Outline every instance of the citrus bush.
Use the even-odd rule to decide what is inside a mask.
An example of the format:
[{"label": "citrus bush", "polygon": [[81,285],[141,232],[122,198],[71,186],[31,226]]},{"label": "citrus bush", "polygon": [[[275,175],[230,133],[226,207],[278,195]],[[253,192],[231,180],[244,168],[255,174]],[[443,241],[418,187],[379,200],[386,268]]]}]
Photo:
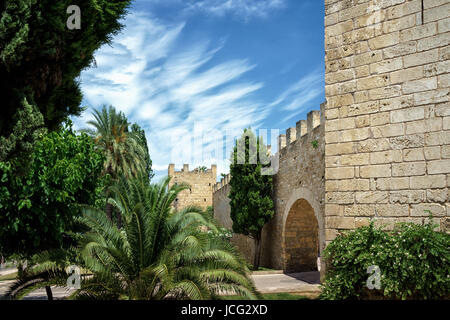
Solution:
[{"label": "citrus bush", "polygon": [[[423,225],[408,223],[399,224],[390,232],[385,231],[381,228],[374,227],[373,222],[368,226],[361,227],[355,230],[341,234],[327,247],[324,254],[327,264],[327,271],[321,294],[321,299],[450,299],[450,235],[442,232],[433,231],[437,226],[432,224],[431,220]],[[368,284],[372,275],[367,269],[371,266],[378,266],[380,271],[380,287],[370,290]]]}]

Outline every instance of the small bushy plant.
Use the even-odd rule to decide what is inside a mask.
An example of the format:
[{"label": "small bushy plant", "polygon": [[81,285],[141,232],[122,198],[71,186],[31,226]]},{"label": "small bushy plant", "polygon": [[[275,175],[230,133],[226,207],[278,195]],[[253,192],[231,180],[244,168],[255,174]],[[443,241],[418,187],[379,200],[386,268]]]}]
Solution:
[{"label": "small bushy plant", "polygon": [[[433,225],[431,220],[422,225],[410,223],[402,223],[397,225],[391,233],[371,224],[340,235],[327,247],[324,254],[327,264],[327,271],[321,297],[326,299],[450,299],[450,234],[434,231],[437,225]],[[370,275],[366,272],[369,266],[378,266],[380,270],[380,289],[368,289],[367,282]]]}]

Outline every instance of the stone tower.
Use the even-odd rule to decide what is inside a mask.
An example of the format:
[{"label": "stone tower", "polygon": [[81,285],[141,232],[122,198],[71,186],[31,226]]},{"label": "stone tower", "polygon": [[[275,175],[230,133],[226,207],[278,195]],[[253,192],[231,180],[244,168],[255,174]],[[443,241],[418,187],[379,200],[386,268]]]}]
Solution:
[{"label": "stone tower", "polygon": [[173,205],[175,209],[180,210],[187,206],[199,206],[205,209],[209,206],[212,206],[212,200],[213,188],[217,180],[217,165],[211,165],[211,168],[203,171],[196,169],[189,171],[189,165],[184,163],[182,171],[175,171],[174,164],[169,164],[168,170],[168,174],[171,178],[169,185],[169,189],[173,184],[187,183],[191,188],[181,191]]},{"label": "stone tower", "polygon": [[448,228],[450,217],[449,193],[450,175],[450,105],[449,101],[450,61],[450,2],[446,0],[325,0],[326,103],[325,118],[325,233],[327,243],[334,239],[339,229],[352,229],[369,223],[369,218],[376,218],[376,222],[392,227],[395,222],[409,221],[422,224],[431,211],[442,230]]}]

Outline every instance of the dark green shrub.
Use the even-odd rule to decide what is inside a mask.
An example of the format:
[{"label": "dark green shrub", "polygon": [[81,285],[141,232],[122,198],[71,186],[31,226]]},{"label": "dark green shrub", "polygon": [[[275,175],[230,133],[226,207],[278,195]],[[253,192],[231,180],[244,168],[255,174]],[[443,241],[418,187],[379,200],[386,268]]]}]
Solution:
[{"label": "dark green shrub", "polygon": [[[324,254],[327,264],[327,271],[321,297],[326,299],[450,299],[450,235],[442,232],[432,231],[436,226],[432,224],[431,220],[423,226],[411,223],[398,224],[391,233],[375,227],[371,224],[340,235],[327,247]],[[370,275],[366,272],[369,266],[378,266],[380,270],[381,289],[368,289],[367,282]]]}]

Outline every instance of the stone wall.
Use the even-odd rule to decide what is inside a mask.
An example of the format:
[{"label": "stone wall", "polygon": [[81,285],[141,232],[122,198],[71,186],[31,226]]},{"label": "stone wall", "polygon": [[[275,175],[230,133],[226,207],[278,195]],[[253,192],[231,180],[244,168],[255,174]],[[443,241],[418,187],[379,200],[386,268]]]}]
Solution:
[{"label": "stone wall", "polygon": [[216,165],[212,165],[210,169],[208,169],[204,172],[196,170],[189,171],[189,165],[184,163],[182,171],[175,171],[174,164],[170,164],[168,170],[168,174],[171,178],[169,185],[169,189],[173,184],[189,183],[190,188],[179,193],[179,194],[173,205],[175,209],[179,210],[187,206],[196,205],[194,206],[199,206],[205,209],[209,206],[212,206],[212,198],[213,188],[217,180],[217,169]]},{"label": "stone wall", "polygon": [[409,221],[421,224],[429,214],[424,210],[430,210],[442,230],[449,224],[450,212],[448,187],[450,183],[450,106],[449,102],[450,60],[450,1],[443,0],[325,0],[326,99],[325,124],[325,235],[327,243],[334,239],[340,229],[351,229],[368,224],[371,218],[391,229],[395,222]]},{"label": "stone wall", "polygon": [[[271,157],[279,158],[279,166],[278,171],[273,180],[274,186],[274,194],[275,214],[273,219],[264,227],[262,235],[261,265],[267,267],[278,269],[285,269],[290,263],[290,256],[294,254],[301,255],[300,251],[292,247],[287,240],[285,226],[290,215],[291,223],[310,224],[310,221],[303,223],[301,217],[311,220],[315,219],[318,229],[310,228],[303,233],[306,243],[311,243],[311,247],[321,251],[325,244],[324,221],[324,160],[324,127],[321,123],[323,111],[312,111],[307,115],[307,120],[298,121],[296,127],[287,129],[285,134],[280,135],[278,142],[278,152]],[[229,189],[228,183],[230,178],[229,175],[214,187],[214,215],[224,226],[231,228],[230,210],[228,197]],[[252,240],[241,235],[235,235],[232,240],[239,248],[250,263],[253,259],[254,245]],[[312,216],[305,216],[306,212],[295,210],[291,216],[290,211],[296,202],[301,199],[305,200],[311,208]],[[308,270],[317,266],[297,266],[301,269]]]},{"label": "stone wall", "polygon": [[[315,267],[310,263],[316,250],[320,252],[341,230],[352,229],[369,224],[371,219],[389,229],[397,222],[411,222],[423,224],[431,211],[440,230],[450,232],[450,210],[449,195],[450,173],[450,104],[449,100],[450,62],[450,2],[446,0],[325,0],[325,92],[327,103],[321,106],[321,112],[314,111],[308,114],[308,121],[298,121],[296,128],[286,129],[286,134],[279,137],[279,152],[275,155],[279,160],[279,171],[274,177],[275,216],[263,229],[262,266],[285,270]],[[214,203],[215,215],[226,227],[231,227],[227,182],[231,179],[227,177],[214,187]],[[253,244],[248,238],[235,236],[233,240],[250,261],[253,254]],[[312,141],[317,141],[318,149],[312,147]]]}]

